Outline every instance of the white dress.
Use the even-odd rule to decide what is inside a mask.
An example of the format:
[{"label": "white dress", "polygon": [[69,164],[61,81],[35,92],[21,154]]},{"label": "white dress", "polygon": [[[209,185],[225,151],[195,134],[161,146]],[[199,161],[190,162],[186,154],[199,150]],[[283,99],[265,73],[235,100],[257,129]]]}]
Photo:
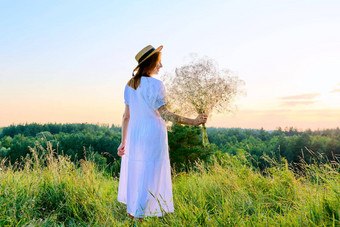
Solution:
[{"label": "white dress", "polygon": [[125,154],[122,158],[121,165],[118,194],[117,201],[127,204],[127,212],[135,217],[152,216],[161,216],[166,212],[174,212],[173,201],[170,163],[167,130],[165,122],[159,114],[157,109],[166,103],[166,92],[162,81],[152,77],[145,77],[141,77],[140,86],[136,90],[126,85],[124,92],[124,98],[125,104],[129,105],[130,117],[127,132],[127,139],[125,149]]}]

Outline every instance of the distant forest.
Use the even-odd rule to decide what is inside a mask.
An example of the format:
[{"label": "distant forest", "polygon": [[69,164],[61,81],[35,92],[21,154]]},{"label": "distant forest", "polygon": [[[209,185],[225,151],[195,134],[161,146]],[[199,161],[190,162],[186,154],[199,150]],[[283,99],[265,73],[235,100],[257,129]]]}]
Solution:
[{"label": "distant forest", "polygon": [[[340,159],[340,128],[311,131],[313,130],[299,131],[295,128],[278,129],[273,131],[268,131],[261,129],[217,128],[211,127],[207,129],[210,146],[203,147],[201,140],[201,127],[196,127],[173,124],[168,130],[171,165],[179,171],[186,171],[192,163],[199,159],[207,161],[212,153],[218,152],[236,155],[243,155],[250,160],[254,167],[262,169],[271,164],[266,157],[278,159],[284,158],[290,163],[306,162],[311,163],[324,160],[329,161]],[[33,123],[22,125],[13,125],[0,129],[0,156],[9,164],[23,165],[24,157],[31,154],[29,147],[46,146],[48,141],[51,143],[56,153],[70,156],[71,160],[75,162],[90,157],[94,159],[98,165],[108,165],[113,167],[113,173],[119,172],[120,159],[116,153],[121,140],[121,128],[114,125],[74,124],[41,124]]]}]

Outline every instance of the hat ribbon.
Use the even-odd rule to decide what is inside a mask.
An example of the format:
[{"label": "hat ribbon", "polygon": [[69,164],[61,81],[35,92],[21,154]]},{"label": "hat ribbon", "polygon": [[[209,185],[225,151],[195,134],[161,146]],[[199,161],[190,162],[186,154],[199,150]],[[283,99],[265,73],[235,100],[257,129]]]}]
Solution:
[{"label": "hat ribbon", "polygon": [[155,49],[156,48],[153,48],[151,49],[144,54],[142,56],[138,61],[138,63],[142,62],[145,58],[151,54]]}]

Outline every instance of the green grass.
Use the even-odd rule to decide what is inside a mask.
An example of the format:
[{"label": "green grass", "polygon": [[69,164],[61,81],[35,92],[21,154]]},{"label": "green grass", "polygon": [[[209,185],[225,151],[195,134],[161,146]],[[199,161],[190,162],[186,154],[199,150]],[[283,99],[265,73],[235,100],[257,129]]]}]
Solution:
[{"label": "green grass", "polygon": [[138,226],[269,226],[277,225],[288,226],[340,226],[340,179],[338,163],[329,163],[317,165],[303,165],[303,175],[298,175],[292,171],[290,167],[284,159],[279,163],[272,159],[272,167],[268,168],[264,175],[252,167],[242,154],[237,157],[219,153],[212,158],[209,163],[197,163],[195,167],[187,173],[173,173],[173,187],[175,212],[161,218],[153,217],[146,218],[142,223],[134,222],[127,217],[126,207],[117,201],[118,180],[99,170],[91,160],[84,160],[79,163],[74,164],[66,157],[55,155],[49,142],[46,149],[39,145],[32,149],[32,158],[27,157],[25,166],[20,168],[14,165],[7,167],[1,163],[0,180],[0,225],[15,226],[27,225],[40,226],[128,226],[134,223]]}]

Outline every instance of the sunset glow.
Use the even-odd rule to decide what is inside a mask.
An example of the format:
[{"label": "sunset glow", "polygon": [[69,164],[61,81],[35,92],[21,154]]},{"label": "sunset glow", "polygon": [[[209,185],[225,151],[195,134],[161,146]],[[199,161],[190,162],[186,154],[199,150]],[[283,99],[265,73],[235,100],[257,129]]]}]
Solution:
[{"label": "sunset glow", "polygon": [[69,1],[27,2],[19,5],[9,1],[0,3],[0,107],[0,128],[13,124],[37,122],[42,123],[79,123],[84,122],[91,123],[120,125],[124,109],[123,90],[136,64],[134,57],[139,50],[147,45],[164,45],[162,60],[163,67],[158,78],[165,72],[173,72],[175,68],[184,64],[191,53],[208,56],[216,60],[221,68],[228,68],[244,81],[247,94],[238,98],[236,102],[237,110],[233,113],[221,115],[213,114],[208,120],[207,127],[229,127],[274,129],[278,128],[295,127],[301,129],[319,129],[340,127],[340,29],[340,2],[336,1],[170,1],[131,1],[121,2],[108,0],[97,2],[83,2]]}]

